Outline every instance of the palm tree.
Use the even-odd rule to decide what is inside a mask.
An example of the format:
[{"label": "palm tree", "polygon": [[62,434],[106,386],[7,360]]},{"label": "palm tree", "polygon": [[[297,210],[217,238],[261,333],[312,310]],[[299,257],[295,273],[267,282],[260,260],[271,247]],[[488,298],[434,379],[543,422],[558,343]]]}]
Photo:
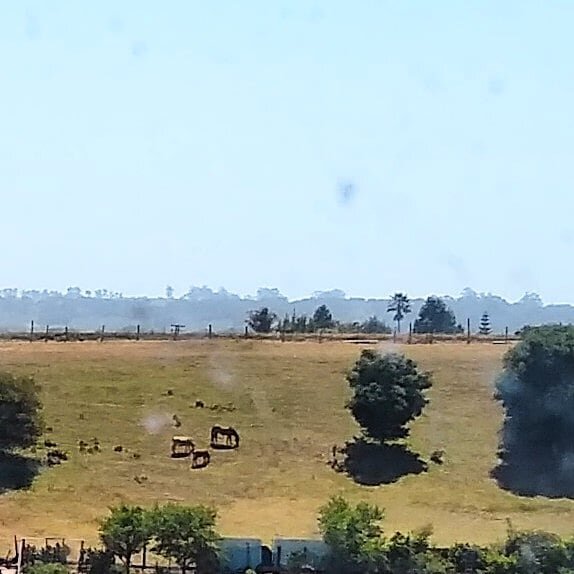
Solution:
[{"label": "palm tree", "polygon": [[410,302],[406,294],[402,293],[395,293],[391,299],[388,306],[387,311],[390,312],[394,312],[393,320],[397,322],[397,332],[400,333],[400,328],[401,322],[405,315],[411,312]]}]

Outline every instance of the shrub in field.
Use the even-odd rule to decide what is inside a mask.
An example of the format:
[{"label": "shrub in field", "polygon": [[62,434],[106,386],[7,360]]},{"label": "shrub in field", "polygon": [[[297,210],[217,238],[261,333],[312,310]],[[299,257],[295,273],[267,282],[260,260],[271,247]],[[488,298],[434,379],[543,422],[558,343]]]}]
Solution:
[{"label": "shrub in field", "polygon": [[370,350],[364,350],[347,378],[353,394],[347,406],[361,427],[366,437],[382,442],[405,437],[408,433],[406,425],[420,415],[428,402],[423,392],[431,386],[430,374],[421,372],[414,361],[399,354],[390,354],[382,355]]},{"label": "shrub in field", "polygon": [[69,574],[69,570],[65,565],[57,563],[43,563],[39,562],[28,566],[24,569],[25,574]]}]

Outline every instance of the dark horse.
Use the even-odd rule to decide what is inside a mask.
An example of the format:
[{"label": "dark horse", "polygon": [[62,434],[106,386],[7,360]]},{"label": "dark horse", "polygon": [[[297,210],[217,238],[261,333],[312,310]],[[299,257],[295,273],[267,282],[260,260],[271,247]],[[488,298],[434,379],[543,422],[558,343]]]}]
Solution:
[{"label": "dark horse", "polygon": [[210,454],[208,450],[195,450],[192,454],[192,467],[193,469],[206,467],[210,462]]},{"label": "dark horse", "polygon": [[[238,448],[240,440],[238,432],[232,427],[223,427],[218,425],[214,425],[211,430],[211,445],[214,447],[220,447],[224,446],[230,448]],[[219,436],[225,437],[225,443],[226,444],[222,445],[218,442]]]}]

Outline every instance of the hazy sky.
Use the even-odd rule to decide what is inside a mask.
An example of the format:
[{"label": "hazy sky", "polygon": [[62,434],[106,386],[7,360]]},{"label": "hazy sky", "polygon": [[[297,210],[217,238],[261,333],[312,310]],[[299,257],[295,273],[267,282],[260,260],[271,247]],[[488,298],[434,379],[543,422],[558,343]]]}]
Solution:
[{"label": "hazy sky", "polygon": [[3,2],[0,8],[0,215],[4,241],[0,258],[0,287],[41,288],[104,287],[130,294],[161,294],[169,282],[180,295],[193,283],[250,294],[260,286],[274,286],[292,297],[336,287],[357,296],[384,296],[401,289],[412,295],[457,294],[466,286],[516,299],[526,291],[538,291],[546,302],[574,302],[573,278],[574,218],[574,2],[312,1],[83,1]]}]

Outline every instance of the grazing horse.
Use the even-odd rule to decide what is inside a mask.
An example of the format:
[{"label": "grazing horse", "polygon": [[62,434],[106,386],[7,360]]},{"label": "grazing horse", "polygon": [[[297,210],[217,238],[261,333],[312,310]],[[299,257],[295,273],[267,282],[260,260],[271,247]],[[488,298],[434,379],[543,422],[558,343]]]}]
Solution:
[{"label": "grazing horse", "polygon": [[211,430],[211,442],[212,446],[217,446],[220,444],[218,442],[219,436],[225,437],[225,445],[231,448],[238,448],[240,440],[238,432],[232,427],[223,427],[218,425],[214,425]]},{"label": "grazing horse", "polygon": [[188,456],[195,450],[195,446],[191,438],[187,436],[172,436],[171,453],[171,457],[184,456]]},{"label": "grazing horse", "polygon": [[191,464],[192,469],[203,468],[207,466],[210,462],[210,454],[208,450],[195,450],[192,455],[192,466]]}]

